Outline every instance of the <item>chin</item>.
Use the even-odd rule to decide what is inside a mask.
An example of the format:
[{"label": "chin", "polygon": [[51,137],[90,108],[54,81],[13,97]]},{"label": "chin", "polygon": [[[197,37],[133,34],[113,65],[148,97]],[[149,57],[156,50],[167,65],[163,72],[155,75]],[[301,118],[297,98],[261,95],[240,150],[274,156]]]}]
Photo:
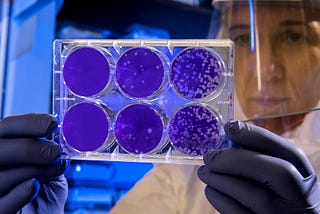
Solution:
[{"label": "chin", "polygon": [[255,120],[253,123],[256,125],[266,129],[272,132],[280,135],[284,133],[292,131],[302,123],[304,118],[305,114],[302,114],[298,115],[290,116],[271,118],[273,119],[267,119]]}]

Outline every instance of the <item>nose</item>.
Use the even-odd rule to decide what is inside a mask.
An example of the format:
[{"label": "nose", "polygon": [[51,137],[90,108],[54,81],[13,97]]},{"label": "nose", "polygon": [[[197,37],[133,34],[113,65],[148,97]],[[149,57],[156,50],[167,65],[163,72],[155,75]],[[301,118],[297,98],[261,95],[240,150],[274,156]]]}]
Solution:
[{"label": "nose", "polygon": [[257,40],[256,51],[256,60],[258,69],[257,71],[257,75],[260,79],[259,81],[267,83],[267,82],[278,81],[284,77],[284,69],[282,60],[281,56],[281,52],[282,50],[278,47],[276,47],[277,44],[270,38],[264,38],[266,39],[261,39]]}]

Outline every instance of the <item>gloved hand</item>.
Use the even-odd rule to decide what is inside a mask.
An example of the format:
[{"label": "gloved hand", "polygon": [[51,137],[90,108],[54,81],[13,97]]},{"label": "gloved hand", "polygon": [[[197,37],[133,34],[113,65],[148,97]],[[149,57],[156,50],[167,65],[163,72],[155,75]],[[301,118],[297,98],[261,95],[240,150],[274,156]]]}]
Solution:
[{"label": "gloved hand", "polygon": [[17,213],[20,209],[20,213],[55,213],[53,214],[63,213],[64,204],[67,196],[67,182],[63,175],[66,165],[66,160],[60,158],[60,150],[57,144],[45,138],[53,132],[57,125],[56,120],[51,116],[47,114],[26,114],[7,117],[0,121],[0,213],[7,213],[5,214]]},{"label": "gloved hand", "polygon": [[262,128],[237,121],[226,123],[225,128],[226,136],[238,147],[209,152],[204,155],[204,166],[199,167],[198,174],[199,178],[207,185],[205,192],[207,199],[217,210],[223,214],[248,214],[252,213],[261,214],[299,214],[320,213],[320,190],[315,171],[313,169],[304,153],[294,144],[281,137],[270,132]]}]

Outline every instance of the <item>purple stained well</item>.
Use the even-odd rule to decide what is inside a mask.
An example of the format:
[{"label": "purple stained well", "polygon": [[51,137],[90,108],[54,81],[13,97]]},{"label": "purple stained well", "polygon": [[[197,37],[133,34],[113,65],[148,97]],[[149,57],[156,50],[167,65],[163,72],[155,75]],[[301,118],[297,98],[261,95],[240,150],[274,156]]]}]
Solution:
[{"label": "purple stained well", "polygon": [[106,111],[101,107],[96,104],[90,103],[78,103],[68,109],[64,116],[62,126],[62,130],[66,143],[74,149],[81,152],[90,151],[95,151],[104,146],[108,147],[107,143],[109,142],[109,117]]},{"label": "purple stained well", "polygon": [[175,113],[169,124],[169,137],[171,142],[175,149],[185,154],[196,156],[202,155],[208,151],[214,149],[219,148],[221,141],[220,135],[221,125],[213,111],[201,105],[188,105],[183,107]]},{"label": "purple stained well", "polygon": [[116,80],[121,90],[126,94],[131,97],[136,98],[143,98],[152,96],[160,89],[163,84],[165,76],[165,69],[163,61],[160,55],[157,51],[150,48],[144,47],[135,47],[126,51],[119,59],[117,63],[116,70]]},{"label": "purple stained well", "polygon": [[177,93],[184,97],[188,99],[200,99],[209,97],[214,94],[220,89],[223,82],[224,76],[223,77],[224,68],[220,58],[212,51],[207,48],[201,47],[189,47],[180,52],[174,59],[171,66],[170,73],[170,81]]},{"label": "purple stained well", "polygon": [[109,83],[110,79],[110,65],[108,60],[104,54],[100,51],[95,48],[89,47],[83,47],[77,49],[67,56],[67,58],[63,66],[63,76],[66,86],[75,94],[79,96],[91,97],[92,96],[98,95],[106,89]]},{"label": "purple stained well", "polygon": [[130,153],[137,154],[146,154],[154,151],[162,145],[163,141],[162,141],[164,129],[164,125],[160,115],[154,108],[145,104],[134,104],[126,107],[120,111],[116,119],[114,127],[115,136],[117,140],[119,145],[125,150]]}]

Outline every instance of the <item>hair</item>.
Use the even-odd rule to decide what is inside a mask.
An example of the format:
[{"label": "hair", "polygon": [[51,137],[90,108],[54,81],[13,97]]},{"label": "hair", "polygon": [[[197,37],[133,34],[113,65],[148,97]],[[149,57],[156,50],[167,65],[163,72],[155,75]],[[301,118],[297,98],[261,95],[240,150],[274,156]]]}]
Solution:
[{"label": "hair", "polygon": [[[228,22],[227,11],[231,8],[243,6],[249,6],[249,0],[212,0],[213,10],[208,38],[228,38],[227,26]],[[276,6],[297,7],[309,9],[308,12],[307,17],[312,17],[309,19],[316,20],[320,20],[320,0],[253,0],[253,4],[256,4],[256,6],[271,6],[278,7]]]}]

